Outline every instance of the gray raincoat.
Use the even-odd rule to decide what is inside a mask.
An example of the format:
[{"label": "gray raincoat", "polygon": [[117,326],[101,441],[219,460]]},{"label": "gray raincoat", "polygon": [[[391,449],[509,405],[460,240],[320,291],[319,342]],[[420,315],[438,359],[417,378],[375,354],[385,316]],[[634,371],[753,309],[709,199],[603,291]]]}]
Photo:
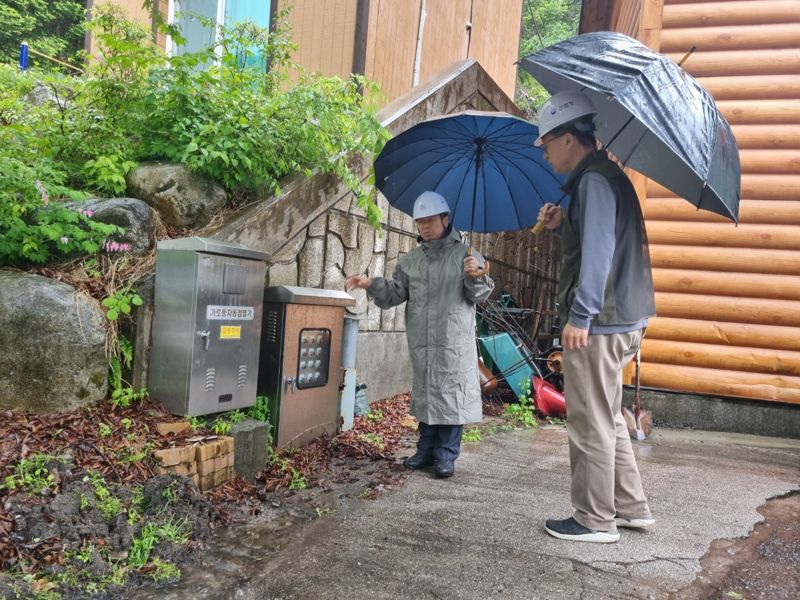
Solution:
[{"label": "gray raincoat", "polygon": [[[482,420],[482,412],[475,333],[475,305],[487,299],[495,285],[487,275],[473,278],[464,273],[463,263],[469,249],[460,240],[459,233],[451,229],[442,239],[421,242],[419,246],[400,258],[391,280],[376,276],[367,291],[379,308],[390,308],[408,300],[406,311],[406,330],[414,377],[411,412],[418,420],[429,425],[460,425]],[[479,254],[473,253],[481,264],[485,261]]]}]

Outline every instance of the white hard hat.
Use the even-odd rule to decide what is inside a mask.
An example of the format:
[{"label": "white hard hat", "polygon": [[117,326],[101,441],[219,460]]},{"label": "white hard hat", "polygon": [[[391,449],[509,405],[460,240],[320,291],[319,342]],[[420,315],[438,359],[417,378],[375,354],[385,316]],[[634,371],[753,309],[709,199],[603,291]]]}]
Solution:
[{"label": "white hard hat", "polygon": [[542,106],[538,112],[538,118],[539,136],[533,144],[541,147],[543,137],[550,132],[557,128],[586,116],[596,114],[597,111],[587,96],[579,92],[565,91],[552,95]]},{"label": "white hard hat", "polygon": [[445,199],[441,194],[431,191],[425,191],[416,198],[413,208],[413,219],[416,220],[418,219],[450,212],[450,208]]}]

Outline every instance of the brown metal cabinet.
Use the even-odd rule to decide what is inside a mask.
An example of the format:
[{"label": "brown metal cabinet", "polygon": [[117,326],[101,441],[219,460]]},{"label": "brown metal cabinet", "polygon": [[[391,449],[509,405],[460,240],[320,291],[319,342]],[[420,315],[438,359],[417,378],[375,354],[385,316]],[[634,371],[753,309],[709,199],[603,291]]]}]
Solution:
[{"label": "brown metal cabinet", "polygon": [[355,299],[345,292],[330,290],[289,286],[273,286],[265,289],[258,386],[258,395],[268,397],[274,444],[277,448],[302,446],[323,434],[334,435],[337,429],[339,414],[339,389],[342,377],[341,364],[342,341],[345,307],[355,305]]}]

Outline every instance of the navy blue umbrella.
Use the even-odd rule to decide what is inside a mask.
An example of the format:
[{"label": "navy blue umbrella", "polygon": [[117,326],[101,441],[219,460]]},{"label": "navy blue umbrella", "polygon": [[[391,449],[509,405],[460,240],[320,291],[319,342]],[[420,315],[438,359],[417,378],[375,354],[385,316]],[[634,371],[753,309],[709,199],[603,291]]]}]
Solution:
[{"label": "navy blue umbrella", "polygon": [[415,199],[424,191],[435,191],[443,195],[450,207],[450,218],[454,228],[464,231],[483,233],[516,230],[530,227],[536,223],[539,209],[545,202],[556,202],[564,195],[560,188],[563,181],[544,159],[543,150],[532,145],[539,132],[535,125],[506,113],[468,111],[421,122],[395,137],[386,144],[374,163],[376,185],[394,207],[411,215]]}]

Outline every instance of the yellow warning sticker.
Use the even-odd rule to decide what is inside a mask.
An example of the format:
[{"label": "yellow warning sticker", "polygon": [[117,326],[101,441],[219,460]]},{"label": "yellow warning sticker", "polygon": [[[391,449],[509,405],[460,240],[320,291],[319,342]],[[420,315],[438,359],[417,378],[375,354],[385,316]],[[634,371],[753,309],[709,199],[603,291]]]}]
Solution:
[{"label": "yellow warning sticker", "polygon": [[241,326],[227,326],[223,325],[220,329],[220,339],[241,339]]}]

